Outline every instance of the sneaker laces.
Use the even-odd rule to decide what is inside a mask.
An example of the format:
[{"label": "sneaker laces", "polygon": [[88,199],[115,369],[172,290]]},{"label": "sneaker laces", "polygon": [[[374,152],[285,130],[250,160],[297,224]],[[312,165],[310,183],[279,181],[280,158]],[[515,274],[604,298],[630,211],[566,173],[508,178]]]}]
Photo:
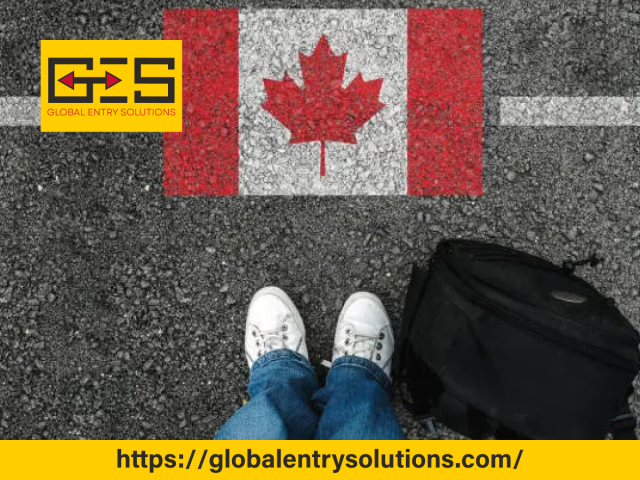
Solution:
[{"label": "sneaker laces", "polygon": [[253,334],[257,342],[260,342],[256,339],[260,337],[262,341],[262,345],[264,350],[260,349],[259,356],[260,356],[276,348],[286,348],[286,342],[288,339],[287,335],[288,327],[287,323],[283,319],[283,324],[279,327],[266,330],[261,330],[255,326],[254,334],[257,331],[257,335]]},{"label": "sneaker laces", "polygon": [[[369,359],[373,358],[376,349],[382,349],[382,344],[377,341],[384,339],[384,334],[381,332],[375,335],[370,335],[355,333],[344,341],[347,348],[345,348],[345,354],[350,355],[367,354]],[[359,345],[359,349],[355,348]]]}]

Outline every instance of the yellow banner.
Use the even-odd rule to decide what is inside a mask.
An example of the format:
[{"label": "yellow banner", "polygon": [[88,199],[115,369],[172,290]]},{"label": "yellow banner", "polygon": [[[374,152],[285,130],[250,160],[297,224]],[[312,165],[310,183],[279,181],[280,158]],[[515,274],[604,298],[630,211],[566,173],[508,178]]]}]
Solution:
[{"label": "yellow banner", "polygon": [[53,132],[182,132],[182,42],[178,40],[42,40],[41,48],[41,131]]},{"label": "yellow banner", "polygon": [[1,441],[2,478],[102,479],[125,478],[248,478],[250,474],[262,479],[311,479],[338,476],[371,480],[399,475],[404,479],[445,478],[517,478],[521,479],[558,478],[624,478],[636,475],[636,461],[640,456],[640,443],[629,441],[344,441],[261,441]]}]

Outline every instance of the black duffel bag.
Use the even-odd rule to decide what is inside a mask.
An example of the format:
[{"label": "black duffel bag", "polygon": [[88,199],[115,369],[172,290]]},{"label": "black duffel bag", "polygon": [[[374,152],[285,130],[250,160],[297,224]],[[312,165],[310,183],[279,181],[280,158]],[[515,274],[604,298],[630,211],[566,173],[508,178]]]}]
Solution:
[{"label": "black duffel bag", "polygon": [[571,264],[560,267],[540,258],[497,245],[465,240],[446,240],[439,244],[427,270],[414,266],[394,367],[396,378],[404,378],[411,400],[406,402],[415,413],[425,418],[434,418],[465,435],[475,438],[602,439],[611,431],[615,438],[635,438],[635,419],[627,405],[633,381],[640,368],[639,335],[610,299],[603,296],[587,283],[575,276]]}]

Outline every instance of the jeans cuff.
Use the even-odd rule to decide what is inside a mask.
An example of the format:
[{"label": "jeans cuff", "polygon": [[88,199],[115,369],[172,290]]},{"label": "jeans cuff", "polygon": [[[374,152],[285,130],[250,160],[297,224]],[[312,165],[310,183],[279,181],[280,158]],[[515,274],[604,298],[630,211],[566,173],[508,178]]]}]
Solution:
[{"label": "jeans cuff", "polygon": [[255,361],[251,369],[250,376],[252,376],[259,370],[266,367],[273,362],[292,362],[297,364],[315,374],[315,372],[308,359],[299,353],[292,350],[282,348],[270,351]]},{"label": "jeans cuff", "polygon": [[346,355],[335,360],[332,364],[329,375],[338,369],[345,368],[357,368],[361,369],[376,380],[383,388],[387,393],[391,394],[391,381],[389,377],[380,367],[370,360],[360,357],[350,355]]}]

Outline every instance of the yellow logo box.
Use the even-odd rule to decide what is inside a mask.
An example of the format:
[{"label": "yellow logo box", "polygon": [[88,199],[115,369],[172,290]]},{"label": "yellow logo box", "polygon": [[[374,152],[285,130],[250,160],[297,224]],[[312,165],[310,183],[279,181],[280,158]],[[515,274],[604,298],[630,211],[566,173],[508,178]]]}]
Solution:
[{"label": "yellow logo box", "polygon": [[182,40],[41,40],[41,132],[182,132]]}]

